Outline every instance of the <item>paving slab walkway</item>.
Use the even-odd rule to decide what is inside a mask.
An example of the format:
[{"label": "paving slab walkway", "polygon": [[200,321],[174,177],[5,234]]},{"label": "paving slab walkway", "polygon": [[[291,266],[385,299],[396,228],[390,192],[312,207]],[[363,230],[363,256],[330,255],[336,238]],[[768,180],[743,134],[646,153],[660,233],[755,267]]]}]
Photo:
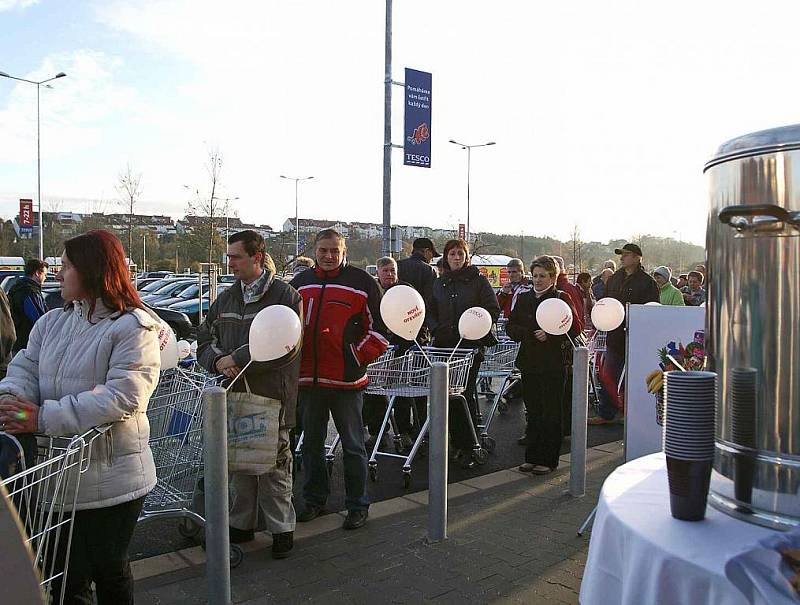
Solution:
[{"label": "paving slab walkway", "polygon": [[[587,494],[579,499],[568,495],[569,457],[564,455],[560,468],[551,475],[535,477],[510,469],[450,484],[448,540],[434,544],[426,542],[427,492],[419,492],[372,505],[367,525],[358,531],[341,531],[342,513],[328,514],[310,523],[299,524],[292,557],[277,562],[269,556],[270,534],[259,533],[255,541],[247,545],[244,562],[232,572],[232,603],[245,604],[325,602],[329,603],[576,603],[591,534],[577,537],[576,530],[593,508],[603,481],[622,461],[622,443],[618,442],[591,448],[587,457]],[[137,605],[184,605],[206,603],[205,557],[203,551],[197,547],[134,562]]]}]

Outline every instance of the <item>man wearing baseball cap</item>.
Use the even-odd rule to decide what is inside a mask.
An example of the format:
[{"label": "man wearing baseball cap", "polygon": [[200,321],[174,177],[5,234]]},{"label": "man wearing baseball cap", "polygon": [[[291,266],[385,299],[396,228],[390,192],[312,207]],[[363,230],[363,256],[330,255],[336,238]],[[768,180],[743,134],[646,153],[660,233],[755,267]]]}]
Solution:
[{"label": "man wearing baseball cap", "polygon": [[[615,249],[615,254],[620,255],[620,268],[609,279],[606,286],[606,296],[619,300],[624,306],[628,303],[635,304],[644,304],[650,302],[659,302],[659,289],[654,279],[642,268],[641,261],[643,255],[640,247],[633,243],[627,243],[620,249]],[[600,373],[601,390],[599,394],[600,405],[599,416],[589,419],[589,424],[595,425],[613,423],[618,411],[624,416],[623,406],[618,387],[625,361],[625,326],[624,322],[618,328],[608,333],[606,354]]]},{"label": "man wearing baseball cap", "polygon": [[432,241],[428,238],[418,238],[413,241],[411,257],[398,261],[398,279],[408,283],[419,292],[426,304],[429,305],[432,295],[433,283],[436,277],[436,271],[430,264],[431,260],[439,255]]}]

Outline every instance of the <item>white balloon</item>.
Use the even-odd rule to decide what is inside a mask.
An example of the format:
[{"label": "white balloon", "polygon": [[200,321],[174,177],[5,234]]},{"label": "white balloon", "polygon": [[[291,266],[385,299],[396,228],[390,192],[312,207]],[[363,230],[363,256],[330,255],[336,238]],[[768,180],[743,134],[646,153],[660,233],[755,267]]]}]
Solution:
[{"label": "white balloon", "polygon": [[197,354],[197,348],[198,344],[197,341],[192,341],[191,345],[190,346],[190,352],[192,356],[196,358]]},{"label": "white balloon", "polygon": [[539,304],[536,311],[536,320],[542,330],[551,335],[562,335],[567,333],[572,326],[573,320],[573,316],[571,308],[566,302],[558,298],[549,298]]},{"label": "white balloon", "polygon": [[178,359],[183,360],[191,354],[191,345],[185,340],[181,340],[177,342],[177,349]]},{"label": "white balloon", "polygon": [[282,305],[272,305],[263,309],[256,315],[251,324],[249,334],[249,347],[251,359],[258,362],[269,361],[280,358],[292,351],[297,345],[302,335],[302,327],[298,315],[289,307]]},{"label": "white balloon", "polygon": [[177,342],[173,330],[166,324],[162,323],[159,329],[158,336],[158,340],[160,353],[161,367],[162,371],[174,368],[178,365],[178,353]]},{"label": "white balloon", "polygon": [[462,313],[458,326],[460,335],[463,339],[470,340],[479,340],[488,334],[491,329],[492,323],[492,319],[488,311],[480,307],[471,307]]},{"label": "white balloon", "polygon": [[416,338],[424,321],[426,311],[424,301],[420,294],[412,287],[404,285],[397,285],[388,289],[380,301],[380,314],[387,327],[395,334],[406,340],[412,341]]},{"label": "white balloon", "polygon": [[613,298],[607,297],[597,301],[591,312],[591,317],[593,325],[600,331],[612,331],[621,325],[625,317],[625,309],[621,302]]},{"label": "white balloon", "polygon": [[661,306],[661,303],[656,301],[652,301],[645,303],[645,306]]}]

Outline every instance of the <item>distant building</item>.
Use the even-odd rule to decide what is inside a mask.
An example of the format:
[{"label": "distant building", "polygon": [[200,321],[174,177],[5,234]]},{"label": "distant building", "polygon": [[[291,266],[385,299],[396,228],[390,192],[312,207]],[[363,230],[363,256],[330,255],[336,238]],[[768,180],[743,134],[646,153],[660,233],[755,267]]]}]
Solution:
[{"label": "distant building", "polygon": [[[245,224],[239,217],[232,217],[220,216],[213,219],[216,229],[221,237],[225,238],[229,235],[243,230],[248,229],[258,232],[266,239],[271,239],[277,236],[271,226],[265,225]],[[179,234],[191,233],[198,227],[207,225],[211,223],[211,217],[206,216],[188,215],[176,223],[176,229]]]},{"label": "distant building", "polygon": [[[381,238],[383,234],[383,225],[378,223],[360,222],[346,222],[340,221],[300,218],[300,234],[313,234],[323,229],[334,228],[346,237],[357,237],[365,239]],[[429,227],[395,225],[403,238],[410,240],[422,237],[428,237],[438,239],[452,238],[455,231],[443,229],[433,229]],[[291,216],[282,224],[282,230],[286,233],[295,233],[295,219]]]}]

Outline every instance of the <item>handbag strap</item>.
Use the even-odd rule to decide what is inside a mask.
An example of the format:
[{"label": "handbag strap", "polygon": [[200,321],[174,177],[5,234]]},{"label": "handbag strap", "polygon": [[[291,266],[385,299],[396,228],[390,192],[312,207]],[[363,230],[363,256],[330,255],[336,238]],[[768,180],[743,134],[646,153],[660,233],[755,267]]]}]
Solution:
[{"label": "handbag strap", "polygon": [[248,382],[246,376],[243,376],[243,379],[246,391],[248,395],[252,395],[252,393]]}]

